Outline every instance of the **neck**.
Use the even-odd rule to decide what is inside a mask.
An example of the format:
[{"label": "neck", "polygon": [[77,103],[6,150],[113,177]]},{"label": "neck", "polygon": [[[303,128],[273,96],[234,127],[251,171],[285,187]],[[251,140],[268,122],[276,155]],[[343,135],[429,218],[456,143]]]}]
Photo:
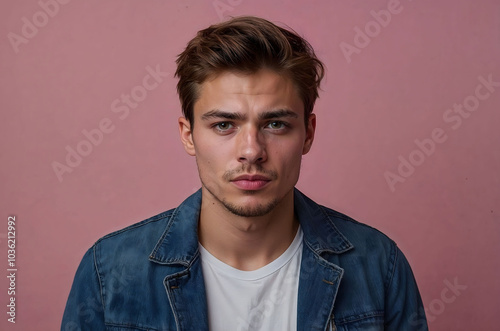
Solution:
[{"label": "neck", "polygon": [[221,261],[235,268],[246,271],[255,270],[264,266],[276,259],[289,247],[297,232],[299,224],[294,214],[293,201],[293,189],[271,212],[263,216],[255,217],[241,217],[230,212],[219,202],[213,199],[208,192],[203,192],[199,226],[199,239],[204,248]]}]

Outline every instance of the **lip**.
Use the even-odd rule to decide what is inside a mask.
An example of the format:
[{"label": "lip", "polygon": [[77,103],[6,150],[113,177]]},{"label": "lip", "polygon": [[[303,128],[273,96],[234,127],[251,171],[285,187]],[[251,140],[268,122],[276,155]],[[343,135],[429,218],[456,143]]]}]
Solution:
[{"label": "lip", "polygon": [[261,189],[267,185],[271,180],[271,179],[265,176],[259,175],[241,175],[231,180],[232,183],[239,188],[245,190],[257,190]]}]

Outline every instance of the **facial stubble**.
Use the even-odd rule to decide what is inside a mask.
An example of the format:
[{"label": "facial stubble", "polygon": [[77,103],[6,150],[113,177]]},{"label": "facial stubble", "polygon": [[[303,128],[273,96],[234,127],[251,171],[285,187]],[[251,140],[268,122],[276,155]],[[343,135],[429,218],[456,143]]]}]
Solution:
[{"label": "facial stubble", "polygon": [[[277,197],[265,204],[261,204],[254,206],[237,205],[230,202],[225,198],[219,196],[205,184],[201,175],[200,168],[198,168],[202,185],[226,210],[235,215],[241,217],[260,217],[268,214],[283,200]],[[226,171],[222,177],[224,183],[229,183],[231,179],[240,173],[247,173],[251,171],[243,166],[241,169]],[[272,180],[276,180],[278,176],[276,172],[264,170],[261,166],[257,166],[257,173],[267,176]],[[249,196],[259,194],[259,191],[246,190],[242,190],[241,193]]]}]

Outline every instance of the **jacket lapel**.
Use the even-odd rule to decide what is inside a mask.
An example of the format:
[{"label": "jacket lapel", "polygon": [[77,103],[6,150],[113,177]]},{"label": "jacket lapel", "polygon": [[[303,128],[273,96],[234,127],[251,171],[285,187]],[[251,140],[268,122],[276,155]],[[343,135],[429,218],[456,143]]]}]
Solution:
[{"label": "jacket lapel", "polygon": [[324,330],[331,316],[335,299],[343,272],[341,268],[328,262],[322,258],[316,255],[308,248],[304,247],[302,258],[300,276],[299,280],[297,318],[297,331],[303,331]]},{"label": "jacket lapel", "polygon": [[198,191],[183,202],[179,207],[175,209],[165,230],[149,257],[151,261],[165,266],[165,277],[163,283],[175,319],[175,323],[178,331],[208,331],[208,319],[206,293],[199,254],[198,239],[198,223],[201,200],[201,191]]},{"label": "jacket lapel", "polygon": [[331,254],[337,255],[352,249],[353,245],[341,233],[320,206],[308,198],[297,190],[295,190],[295,212],[298,217],[304,236],[302,259],[300,273],[298,294],[297,331],[324,331],[333,317],[333,308],[343,273],[343,269],[327,260],[324,256]]},{"label": "jacket lapel", "polygon": [[164,284],[175,318],[178,331],[189,331],[191,330],[208,331],[208,319],[206,295],[200,260],[198,257],[189,269],[170,275],[165,278]]}]

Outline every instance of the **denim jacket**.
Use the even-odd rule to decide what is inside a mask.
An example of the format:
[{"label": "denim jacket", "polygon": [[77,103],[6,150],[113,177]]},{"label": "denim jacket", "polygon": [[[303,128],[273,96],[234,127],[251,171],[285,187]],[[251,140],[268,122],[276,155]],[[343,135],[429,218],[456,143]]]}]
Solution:
[{"label": "denim jacket", "polygon": [[[85,254],[77,271],[63,317],[61,330],[123,330],[208,331],[207,303],[199,251],[197,230],[202,191],[198,191],[176,208],[101,238]],[[315,203],[295,189],[294,201],[295,211],[303,231],[303,248],[298,291],[297,331],[328,330],[427,330],[427,324],[422,303],[414,277],[407,261],[394,242],[380,232],[366,225],[359,223],[344,215]]]}]

